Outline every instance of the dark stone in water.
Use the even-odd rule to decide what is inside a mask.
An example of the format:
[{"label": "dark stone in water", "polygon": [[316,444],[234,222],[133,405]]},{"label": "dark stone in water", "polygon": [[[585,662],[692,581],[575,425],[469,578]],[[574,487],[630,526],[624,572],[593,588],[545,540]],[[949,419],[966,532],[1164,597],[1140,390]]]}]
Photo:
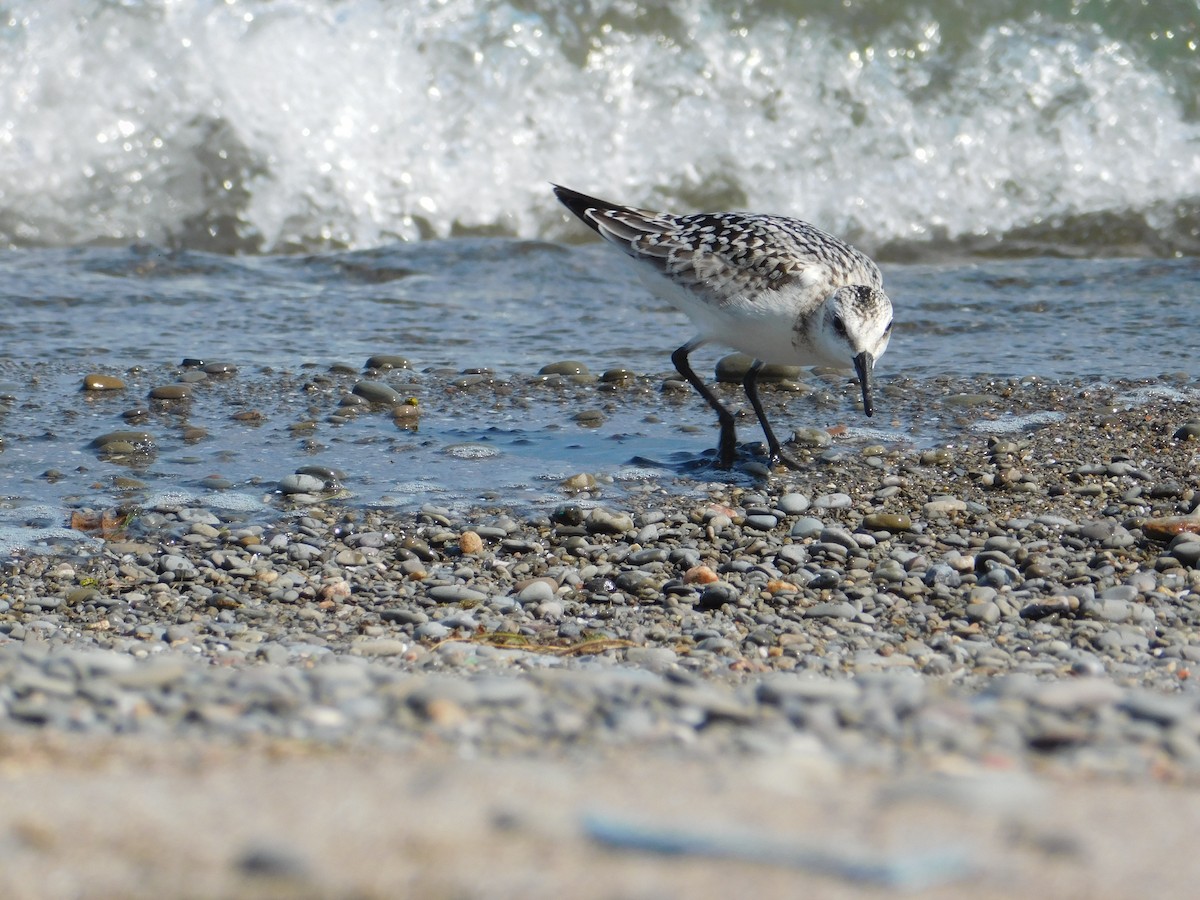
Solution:
[{"label": "dark stone in water", "polygon": [[155,449],[155,443],[153,437],[150,433],[142,431],[115,431],[98,436],[91,442],[91,446],[98,449],[104,449],[116,445],[130,445],[139,452],[148,452]]},{"label": "dark stone in water", "polygon": [[123,390],[126,384],[119,378],[98,373],[92,373],[85,376],[83,383],[83,390],[88,391],[110,391]]},{"label": "dark stone in water", "polygon": [[[715,372],[718,381],[728,383],[740,383],[753,363],[753,358],[740,352],[724,356],[717,362]],[[786,380],[795,380],[802,375],[802,367],[773,364],[766,364],[759,370],[758,382],[770,382]]]},{"label": "dark stone in water", "polygon": [[411,362],[405,357],[397,355],[380,354],[371,356],[366,363],[365,368],[370,369],[382,370],[395,369],[411,369]]},{"label": "dark stone in water", "polygon": [[584,511],[578,505],[572,504],[565,504],[557,507],[551,514],[550,518],[552,523],[557,525],[576,526],[582,525],[584,521]]},{"label": "dark stone in water", "polygon": [[368,381],[361,381],[353,387],[353,394],[360,396],[372,403],[376,403],[392,405],[399,405],[404,399],[399,393],[389,386],[380,382]]},{"label": "dark stone in water", "polygon": [[182,383],[159,386],[152,389],[149,395],[151,399],[164,400],[187,400],[191,398],[192,394],[192,390],[190,386]]},{"label": "dark stone in water", "polygon": [[542,367],[537,374],[542,375],[589,375],[589,368],[583,363],[575,360],[565,360],[548,364]]}]

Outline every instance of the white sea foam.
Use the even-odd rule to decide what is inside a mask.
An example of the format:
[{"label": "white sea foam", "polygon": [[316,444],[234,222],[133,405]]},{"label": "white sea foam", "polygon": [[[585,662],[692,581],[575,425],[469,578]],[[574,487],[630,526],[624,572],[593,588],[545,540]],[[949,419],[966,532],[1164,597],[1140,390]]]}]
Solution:
[{"label": "white sea foam", "polygon": [[1006,4],[993,14],[950,3],[903,3],[865,32],[863,15],[816,14],[808,3],[742,9],[714,0],[673,4],[652,15],[633,2],[419,0],[397,5],[368,0],[219,0],[76,3],[71,0],[13,0],[0,15],[0,243],[67,244],[94,240],[178,242],[220,250],[282,250],[333,243],[363,248],[394,240],[477,229],[528,236],[573,234],[545,185],[550,179],[629,203],[687,208],[738,207],[795,214],[871,244],[1042,228],[1080,214],[1112,210],[1168,232],[1200,179],[1200,125],[1186,112],[1195,68],[1165,63],[1134,43],[1115,10],[1111,24]]},{"label": "white sea foam", "polygon": [[41,504],[0,510],[0,558],[10,557],[15,553],[46,553],[56,551],[68,546],[76,550],[94,551],[103,544],[100,540],[86,533],[69,528],[62,524],[69,518],[69,512],[62,508]]},{"label": "white sea foam", "polygon": [[1029,430],[1064,420],[1066,417],[1064,413],[1055,411],[1042,411],[1033,413],[1017,415],[1003,415],[993,419],[979,421],[971,424],[972,430],[979,432],[993,434],[1003,434]]}]

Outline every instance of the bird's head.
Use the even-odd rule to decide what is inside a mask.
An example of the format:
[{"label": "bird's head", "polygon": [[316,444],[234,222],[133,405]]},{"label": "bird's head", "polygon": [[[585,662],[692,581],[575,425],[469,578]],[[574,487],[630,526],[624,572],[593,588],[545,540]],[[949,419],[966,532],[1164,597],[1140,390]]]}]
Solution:
[{"label": "bird's head", "polygon": [[892,330],[893,314],[890,299],[882,290],[864,285],[841,287],[825,302],[824,314],[816,338],[824,355],[843,365],[852,365],[860,379],[865,413],[869,416],[873,415],[872,387],[873,366],[886,350]]}]

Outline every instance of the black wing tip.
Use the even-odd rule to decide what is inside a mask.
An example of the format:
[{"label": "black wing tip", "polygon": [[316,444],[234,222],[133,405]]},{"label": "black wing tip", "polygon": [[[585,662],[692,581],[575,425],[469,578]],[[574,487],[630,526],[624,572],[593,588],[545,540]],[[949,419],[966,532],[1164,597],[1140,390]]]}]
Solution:
[{"label": "black wing tip", "polygon": [[582,221],[594,230],[599,231],[598,226],[589,215],[589,211],[613,211],[623,209],[620,205],[581,193],[554,183],[550,183],[557,199],[569,210]]}]

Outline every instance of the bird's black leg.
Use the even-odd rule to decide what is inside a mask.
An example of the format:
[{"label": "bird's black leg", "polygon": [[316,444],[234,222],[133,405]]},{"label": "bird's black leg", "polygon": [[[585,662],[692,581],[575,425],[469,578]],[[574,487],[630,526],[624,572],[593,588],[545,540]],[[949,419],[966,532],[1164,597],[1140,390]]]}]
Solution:
[{"label": "bird's black leg", "polygon": [[701,341],[692,341],[678,348],[672,355],[672,361],[678,371],[700,394],[717,413],[720,427],[718,447],[718,465],[722,468],[732,467],[736,450],[736,437],[734,417],[715,395],[693,371],[688,361],[688,357],[691,351],[701,345]]},{"label": "bird's black leg", "polygon": [[743,386],[746,394],[750,401],[767,440],[769,454],[772,465],[782,463],[791,468],[797,470],[801,468],[800,464],[784,452],[768,421],[758,395],[757,384],[758,375],[764,364],[759,360],[755,360],[743,378]]}]

